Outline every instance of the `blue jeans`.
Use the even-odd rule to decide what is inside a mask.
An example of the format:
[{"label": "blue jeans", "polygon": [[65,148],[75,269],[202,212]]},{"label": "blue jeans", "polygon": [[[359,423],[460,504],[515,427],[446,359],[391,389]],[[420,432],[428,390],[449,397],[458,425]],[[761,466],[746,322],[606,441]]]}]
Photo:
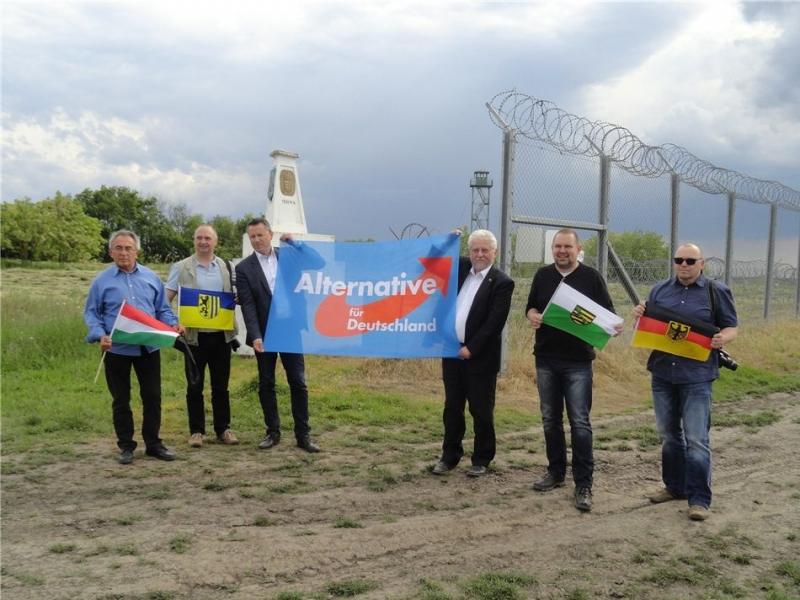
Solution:
[{"label": "blue jeans", "polygon": [[592,361],[573,361],[542,357],[536,357],[537,381],[548,462],[548,471],[558,478],[565,478],[567,459],[565,434],[563,424],[563,413],[565,405],[570,425],[572,456],[572,474],[576,487],[591,487],[593,482],[593,469],[592,430],[589,415],[592,403]]},{"label": "blue jeans", "polygon": [[666,488],[675,495],[688,498],[689,505],[697,505],[709,508],[711,501],[711,453],[709,440],[712,381],[684,384],[674,384],[667,380],[652,376],[652,391],[657,428],[662,442],[662,478]]}]

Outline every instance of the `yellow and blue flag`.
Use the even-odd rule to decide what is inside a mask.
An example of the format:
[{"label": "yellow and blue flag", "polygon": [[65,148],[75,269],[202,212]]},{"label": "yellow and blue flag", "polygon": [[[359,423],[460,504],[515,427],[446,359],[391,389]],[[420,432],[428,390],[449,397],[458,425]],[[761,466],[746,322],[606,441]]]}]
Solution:
[{"label": "yellow and blue flag", "polygon": [[195,328],[217,330],[233,330],[235,321],[235,301],[233,292],[215,291],[189,288],[181,286],[179,290],[179,321],[182,326]]}]

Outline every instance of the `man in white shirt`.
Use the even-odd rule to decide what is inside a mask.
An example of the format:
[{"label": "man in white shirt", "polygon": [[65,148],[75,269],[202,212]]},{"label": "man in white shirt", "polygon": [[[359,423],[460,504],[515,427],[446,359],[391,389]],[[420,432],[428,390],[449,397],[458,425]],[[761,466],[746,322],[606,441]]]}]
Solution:
[{"label": "man in white shirt", "polygon": [[277,270],[278,251],[272,247],[273,232],[268,221],[262,218],[255,218],[248,223],[246,230],[254,252],[235,267],[238,296],[246,329],[246,343],[254,349],[259,373],[259,399],[263,410],[266,435],[259,445],[260,449],[269,449],[278,444],[281,438],[280,421],[275,390],[275,366],[279,355],[285,371],[290,389],[291,405],[297,446],[311,453],[319,452],[320,448],[311,441],[308,413],[308,393],[305,381],[303,354],[270,352],[264,349],[263,339],[267,324]]},{"label": "man in white shirt", "polygon": [[495,454],[496,445],[493,416],[497,375],[500,369],[501,335],[510,309],[514,281],[493,265],[497,250],[497,240],[489,230],[475,230],[468,238],[469,257],[460,258],[458,293],[456,304],[456,332],[461,345],[458,358],[446,358],[442,361],[445,404],[443,415],[444,435],[441,458],[432,469],[433,474],[442,475],[454,469],[464,454],[462,441],[466,428],[464,411],[467,401],[473,418],[474,446],[468,476],[477,477],[484,475]]}]

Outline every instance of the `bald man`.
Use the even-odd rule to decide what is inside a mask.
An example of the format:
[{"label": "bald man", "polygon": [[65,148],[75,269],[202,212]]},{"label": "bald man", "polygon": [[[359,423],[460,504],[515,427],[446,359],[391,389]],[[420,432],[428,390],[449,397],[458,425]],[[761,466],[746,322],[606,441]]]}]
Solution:
[{"label": "bald man", "polygon": [[[232,344],[235,340],[237,331],[234,324],[234,329],[225,331],[187,327],[184,335],[192,355],[184,354],[187,383],[186,399],[190,435],[188,441],[189,447],[201,448],[205,438],[204,375],[207,366],[210,376],[213,425],[217,441],[226,445],[238,445],[238,440],[230,427],[231,415],[229,395],[229,385]],[[215,255],[219,235],[211,225],[201,224],[196,228],[193,238],[195,254],[173,265],[170,271],[166,286],[167,299],[172,302],[181,287],[219,292],[231,292],[233,288],[232,272],[228,262]],[[196,368],[191,361],[194,357]]]},{"label": "bald man", "polygon": [[[646,365],[652,376],[651,384],[656,422],[662,444],[662,477],[665,487],[650,496],[650,502],[657,503],[686,499],[689,506],[688,516],[691,520],[702,521],[708,518],[711,501],[711,453],[709,437],[712,388],[713,381],[719,377],[718,350],[736,338],[738,321],[733,297],[730,289],[722,283],[712,281],[703,275],[704,261],[702,251],[696,244],[688,243],[678,247],[673,258],[673,277],[655,285],[649,294],[647,301],[690,318],[713,324],[719,329],[711,340],[712,352],[705,362],[653,350]],[[636,318],[643,316],[646,302],[634,308]]]}]

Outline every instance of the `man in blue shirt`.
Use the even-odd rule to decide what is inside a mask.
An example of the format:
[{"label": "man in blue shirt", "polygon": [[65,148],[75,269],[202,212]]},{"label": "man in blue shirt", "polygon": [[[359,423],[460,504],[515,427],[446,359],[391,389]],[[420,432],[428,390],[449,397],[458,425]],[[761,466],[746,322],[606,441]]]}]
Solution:
[{"label": "man in blue shirt", "polygon": [[147,455],[163,460],[172,461],[176,455],[166,448],[159,437],[161,417],[161,395],[160,354],[157,347],[113,343],[110,336],[123,301],[174,327],[176,331],[182,331],[167,301],[164,287],[157,274],[136,262],[141,242],[135,233],[123,229],[111,234],[108,245],[109,252],[114,264],[96,276],[91,285],[84,312],[84,319],[88,328],[87,343],[99,342],[101,348],[106,354],[104,362],[106,381],[112,397],[113,421],[120,453],[117,461],[121,464],[131,464],[137,444],[133,438],[134,430],[133,416],[130,406],[130,373],[133,366],[139,383],[143,410],[142,433]]},{"label": "man in blue shirt", "polygon": [[[690,519],[700,521],[708,517],[711,500],[711,453],[709,439],[712,383],[719,377],[718,350],[736,338],[738,321],[732,293],[728,287],[705,277],[703,273],[704,262],[700,248],[690,242],[677,248],[673,261],[674,277],[655,285],[649,295],[647,301],[689,317],[713,324],[720,330],[711,339],[712,352],[705,362],[657,351],[651,353],[647,366],[652,375],[652,390],[656,423],[662,442],[662,477],[665,487],[650,496],[651,502],[656,503],[688,498]],[[645,302],[634,308],[634,315],[638,318],[644,314]]]}]

